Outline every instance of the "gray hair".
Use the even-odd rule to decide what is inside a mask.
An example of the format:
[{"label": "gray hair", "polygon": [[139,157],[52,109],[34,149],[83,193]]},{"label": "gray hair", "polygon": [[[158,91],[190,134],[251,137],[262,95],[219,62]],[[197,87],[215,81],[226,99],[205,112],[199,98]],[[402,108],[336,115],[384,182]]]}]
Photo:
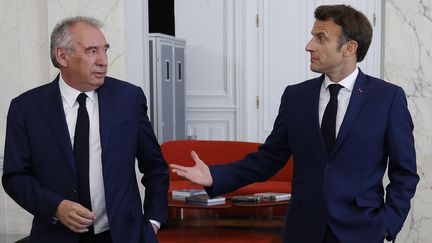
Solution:
[{"label": "gray hair", "polygon": [[89,25],[102,30],[103,25],[100,21],[96,19],[91,17],[81,16],[72,17],[66,18],[58,22],[54,28],[51,34],[50,50],[50,54],[51,60],[54,66],[55,67],[59,68],[60,66],[56,58],[55,51],[57,47],[62,47],[68,50],[75,50],[71,39],[70,30],[71,26],[78,22],[82,22]]}]

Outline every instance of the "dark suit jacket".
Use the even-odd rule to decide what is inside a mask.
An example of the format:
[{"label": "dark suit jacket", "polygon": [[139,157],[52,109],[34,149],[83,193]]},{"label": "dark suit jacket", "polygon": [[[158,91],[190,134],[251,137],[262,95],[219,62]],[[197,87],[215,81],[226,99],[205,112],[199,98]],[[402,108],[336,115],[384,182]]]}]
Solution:
[{"label": "dark suit jacket", "polygon": [[[413,134],[413,125],[403,90],[399,87],[366,75],[360,71],[354,86],[349,105],[338,135],[332,154],[327,154],[320,130],[318,114],[318,105],[323,76],[296,85],[288,86],[283,94],[279,111],[272,132],[258,151],[235,163],[210,167],[214,185],[207,192],[212,196],[222,194],[253,182],[266,180],[282,167],[291,154],[294,159],[294,173],[292,183],[292,197],[288,208],[284,230],[284,242],[297,243],[321,243],[327,224],[332,229],[341,242],[360,243],[382,243],[386,232],[394,239],[401,228],[410,208],[410,200],[414,194],[419,178],[416,172],[416,161]],[[390,184],[384,189],[382,180],[387,167]]]},{"label": "dark suit jacket", "polygon": [[[100,125],[104,187],[107,213],[113,242],[127,243],[150,242],[157,241],[148,219],[153,219],[163,223],[166,219],[167,211],[168,169],[146,114],[147,110],[146,100],[141,88],[122,81],[106,77],[105,82],[98,90]],[[78,243],[78,236],[58,222],[53,221],[57,206],[64,199],[78,201],[76,173],[72,147],[64,114],[57,77],[53,82],[31,90],[12,100],[8,113],[3,174],[2,180],[5,190],[17,203],[34,216],[30,238],[30,242],[47,243]],[[141,181],[145,187],[144,216],[135,172],[135,159],[137,159],[139,169],[144,175]]]}]

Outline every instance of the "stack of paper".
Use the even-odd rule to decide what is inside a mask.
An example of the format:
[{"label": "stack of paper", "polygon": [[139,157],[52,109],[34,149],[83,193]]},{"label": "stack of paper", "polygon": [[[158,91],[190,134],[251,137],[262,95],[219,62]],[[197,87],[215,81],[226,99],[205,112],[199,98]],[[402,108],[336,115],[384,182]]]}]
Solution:
[{"label": "stack of paper", "polygon": [[173,190],[172,193],[172,198],[175,199],[181,200],[185,200],[186,197],[189,197],[197,195],[207,195],[206,191],[203,189],[180,189],[178,190]]},{"label": "stack of paper", "polygon": [[291,198],[291,194],[289,193],[285,193],[269,192],[266,192],[262,193],[256,193],[253,195],[260,196],[265,200],[276,201],[281,201],[288,200]]},{"label": "stack of paper", "polygon": [[225,204],[225,197],[223,197],[209,198],[208,195],[194,195],[196,196],[186,197],[185,201],[189,204],[200,205],[204,205],[208,206],[215,205]]},{"label": "stack of paper", "polygon": [[262,196],[256,195],[243,195],[241,196],[233,196],[231,197],[231,201],[234,203],[259,203],[263,198]]}]

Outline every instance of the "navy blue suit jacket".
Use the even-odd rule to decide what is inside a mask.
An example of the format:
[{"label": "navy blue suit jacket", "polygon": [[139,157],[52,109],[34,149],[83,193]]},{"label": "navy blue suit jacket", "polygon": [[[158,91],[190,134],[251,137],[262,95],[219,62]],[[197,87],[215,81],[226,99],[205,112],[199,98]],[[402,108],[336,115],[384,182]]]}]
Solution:
[{"label": "navy blue suit jacket", "polygon": [[[146,114],[147,110],[146,100],[141,88],[106,76],[105,82],[98,90],[103,175],[107,213],[113,242],[129,243],[148,242],[158,242],[148,219],[153,219],[163,223],[166,219],[167,211],[168,169],[153,132],[151,124]],[[57,77],[53,82],[31,90],[13,99],[8,112],[3,175],[2,180],[5,190],[17,203],[34,216],[29,242],[58,243],[78,243],[77,235],[58,222],[53,221],[57,206],[64,199],[78,201],[76,173],[72,147],[63,109]],[[136,158],[140,170],[144,175],[141,181],[145,187],[144,214],[135,173]]]},{"label": "navy blue suit jacket", "polygon": [[[282,97],[278,116],[275,121],[273,130],[259,150],[240,161],[231,164],[214,166],[210,168],[214,183],[212,187],[207,189],[211,196],[222,194],[253,182],[266,180],[278,171],[292,154],[294,161],[294,171],[292,183],[292,197],[287,211],[284,232],[284,242],[295,243],[321,243],[327,225],[333,230],[340,242],[361,243],[382,243],[386,232],[394,239],[401,228],[410,208],[410,200],[414,194],[419,178],[416,172],[416,161],[413,134],[413,123],[407,107],[407,102],[403,90],[399,87],[366,75],[360,71],[354,86],[347,111],[339,131],[333,151],[327,154],[320,130],[318,111],[320,91],[324,76],[287,87]],[[384,190],[383,177],[387,167],[390,183]]]}]

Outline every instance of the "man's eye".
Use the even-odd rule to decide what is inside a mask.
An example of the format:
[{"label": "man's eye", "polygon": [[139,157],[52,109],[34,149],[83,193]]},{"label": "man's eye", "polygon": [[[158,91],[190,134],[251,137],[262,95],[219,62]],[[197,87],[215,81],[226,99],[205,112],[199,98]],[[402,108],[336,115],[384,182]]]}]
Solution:
[{"label": "man's eye", "polygon": [[96,54],[97,50],[93,49],[90,49],[89,51],[88,49],[86,53],[91,54]]}]

